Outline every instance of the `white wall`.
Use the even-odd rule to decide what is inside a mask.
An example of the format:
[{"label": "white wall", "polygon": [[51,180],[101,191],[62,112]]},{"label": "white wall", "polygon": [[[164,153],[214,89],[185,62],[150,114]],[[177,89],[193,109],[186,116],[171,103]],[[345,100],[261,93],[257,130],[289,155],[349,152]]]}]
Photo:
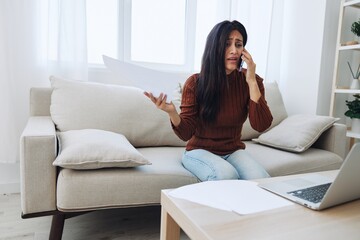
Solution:
[{"label": "white wall", "polygon": [[322,115],[328,115],[330,112],[330,106],[332,86],[333,77],[335,60],[335,52],[337,41],[337,35],[338,31],[337,28],[339,19],[340,0],[332,1],[327,0],[326,3],[325,22],[324,26],[323,43],[320,68],[319,85],[317,101],[317,114]]},{"label": "white wall", "polygon": [[[332,69],[334,58],[326,59],[329,54],[333,55],[335,51],[335,47],[337,27],[328,29],[324,29],[327,25],[326,11],[334,8],[327,8],[327,4],[336,5],[339,1],[333,1],[319,0],[315,1],[309,0],[294,0],[290,1],[280,0],[275,0],[274,5],[273,23],[270,49],[269,64],[267,79],[270,81],[274,80],[278,82],[284,99],[285,105],[289,115],[298,113],[313,114],[321,113],[327,115],[329,106],[325,102],[329,102],[332,80]],[[338,8],[331,20],[338,18]],[[322,61],[326,61],[325,65]]]},{"label": "white wall", "polygon": [[283,37],[282,39],[283,27],[283,11],[284,7],[283,0],[273,0],[273,7],[271,23],[271,29],[270,34],[268,54],[268,58],[266,70],[266,81],[272,82],[276,82],[280,84],[281,61],[282,43]]},{"label": "white wall", "polygon": [[295,1],[284,1],[284,18],[281,63],[282,68],[280,75],[281,87],[285,101],[285,104],[289,114],[299,113],[304,113],[315,114],[317,107],[318,80],[320,75],[320,70],[323,33],[326,0],[317,1],[309,0],[297,0]]}]

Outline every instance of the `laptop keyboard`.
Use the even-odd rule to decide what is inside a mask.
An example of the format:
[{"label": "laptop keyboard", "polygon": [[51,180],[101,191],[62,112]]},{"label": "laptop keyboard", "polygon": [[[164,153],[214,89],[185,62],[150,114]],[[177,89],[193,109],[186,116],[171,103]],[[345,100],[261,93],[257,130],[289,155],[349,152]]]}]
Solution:
[{"label": "laptop keyboard", "polygon": [[287,193],[290,194],[293,196],[299,197],[300,198],[314,203],[318,203],[322,200],[324,196],[331,184],[332,183],[328,183],[326,184],[320,185],[303,189],[298,190],[290,192]]}]

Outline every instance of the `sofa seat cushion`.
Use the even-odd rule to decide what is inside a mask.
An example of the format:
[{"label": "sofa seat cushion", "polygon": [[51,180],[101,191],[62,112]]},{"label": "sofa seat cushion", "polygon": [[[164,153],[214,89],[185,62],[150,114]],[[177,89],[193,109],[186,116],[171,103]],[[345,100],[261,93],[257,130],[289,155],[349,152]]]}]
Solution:
[{"label": "sofa seat cushion", "polygon": [[[150,147],[146,148],[136,148],[140,153],[152,163],[152,165],[146,165],[128,169],[114,168],[91,170],[83,170],[61,169],[58,177],[57,192],[57,206],[60,211],[77,211],[147,205],[156,205],[160,203],[160,191],[163,189],[170,189],[198,182],[197,178],[184,168],[181,163],[182,155],[184,151],[184,147]],[[261,164],[262,164],[272,177],[277,176],[338,169],[342,163],[342,159],[337,155],[328,151],[312,148],[302,153],[293,153],[273,148],[249,141],[245,141],[247,151]]]},{"label": "sofa seat cushion", "polygon": [[58,177],[57,192],[57,205],[59,210],[64,211],[83,211],[95,209],[101,209],[132,206],[136,206],[156,204],[160,204],[160,190],[165,189],[177,188],[181,186],[198,182],[197,178],[195,177],[182,166],[181,159],[185,147],[151,147],[147,148],[138,148],[139,152],[153,164],[128,169],[112,168],[92,170],[83,170],[61,169]]},{"label": "sofa seat cushion", "polygon": [[296,174],[339,169],[343,161],[341,157],[332,152],[320,149],[314,148],[310,148],[306,151],[301,153],[295,153],[277,149],[273,148],[249,141],[245,141],[246,148],[253,157],[255,159],[265,168],[272,177],[279,176]]}]

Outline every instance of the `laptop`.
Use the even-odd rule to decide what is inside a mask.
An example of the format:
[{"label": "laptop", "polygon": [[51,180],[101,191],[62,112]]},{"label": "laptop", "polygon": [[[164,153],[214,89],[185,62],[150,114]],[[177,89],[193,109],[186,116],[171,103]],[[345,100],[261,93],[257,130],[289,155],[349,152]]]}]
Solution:
[{"label": "laptop", "polygon": [[314,210],[320,210],[354,200],[359,199],[360,195],[360,143],[355,143],[348,154],[341,167],[335,179],[332,181],[327,178],[316,173],[293,179],[271,182],[269,183],[259,184],[259,187],[269,191]]}]

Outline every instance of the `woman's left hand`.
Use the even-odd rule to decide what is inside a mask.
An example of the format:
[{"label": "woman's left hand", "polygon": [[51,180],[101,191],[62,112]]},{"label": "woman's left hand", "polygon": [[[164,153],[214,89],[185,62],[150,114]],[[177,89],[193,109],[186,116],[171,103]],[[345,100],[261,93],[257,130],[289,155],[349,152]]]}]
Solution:
[{"label": "woman's left hand", "polygon": [[249,87],[250,97],[250,99],[257,103],[260,97],[261,97],[261,93],[258,86],[256,79],[255,71],[256,69],[256,65],[253,60],[251,56],[247,50],[245,48],[242,53],[242,57],[243,61],[245,61],[247,65],[246,80],[247,83]]},{"label": "woman's left hand", "polygon": [[256,69],[256,65],[252,58],[252,57],[248,51],[244,48],[243,52],[241,57],[244,62],[245,60],[245,62],[247,66],[246,80],[248,84],[252,83],[256,83],[255,73]]}]

